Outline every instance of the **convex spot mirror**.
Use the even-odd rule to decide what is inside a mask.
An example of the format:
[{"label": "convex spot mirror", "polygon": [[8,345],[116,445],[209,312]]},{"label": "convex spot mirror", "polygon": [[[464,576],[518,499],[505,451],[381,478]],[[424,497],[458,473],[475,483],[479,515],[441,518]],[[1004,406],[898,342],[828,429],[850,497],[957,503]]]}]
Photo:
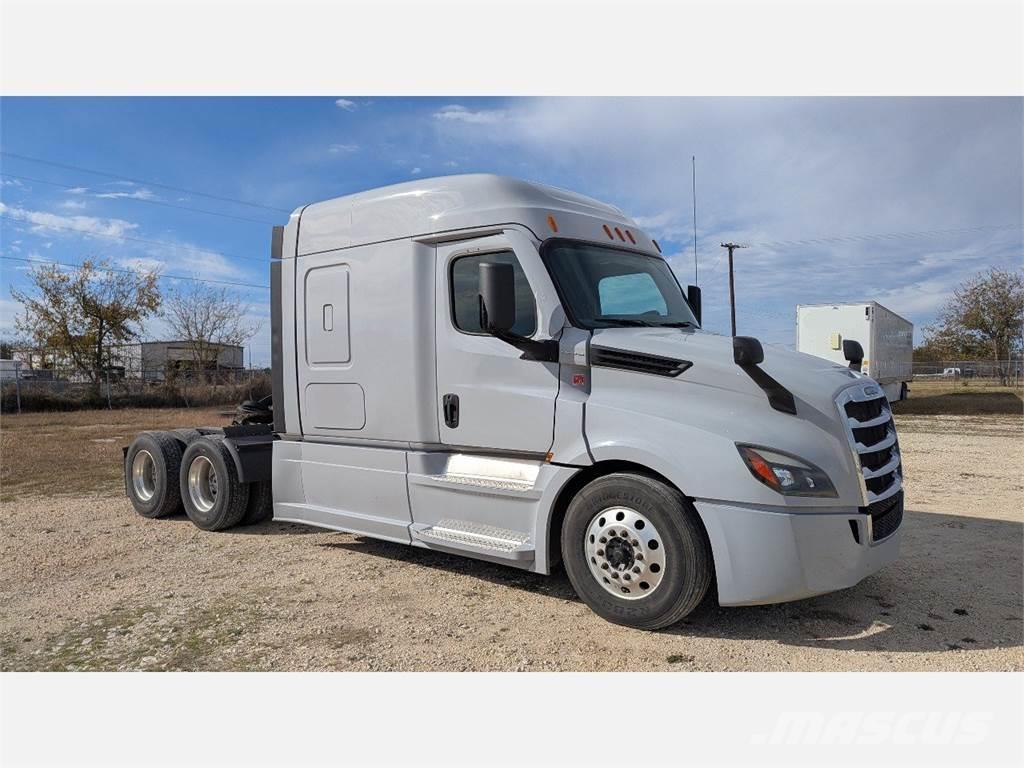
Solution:
[{"label": "convex spot mirror", "polygon": [[864,355],[862,345],[857,340],[844,339],[842,345],[844,357],[849,363],[849,367],[854,370],[860,370]]},{"label": "convex spot mirror", "polygon": [[480,327],[488,331],[501,331],[508,332],[515,324],[516,310],[514,268],[511,264],[483,262],[479,266],[480,306]]},{"label": "convex spot mirror", "polygon": [[697,324],[700,325],[702,321],[701,296],[701,289],[695,285],[687,285],[687,300],[695,317]]}]

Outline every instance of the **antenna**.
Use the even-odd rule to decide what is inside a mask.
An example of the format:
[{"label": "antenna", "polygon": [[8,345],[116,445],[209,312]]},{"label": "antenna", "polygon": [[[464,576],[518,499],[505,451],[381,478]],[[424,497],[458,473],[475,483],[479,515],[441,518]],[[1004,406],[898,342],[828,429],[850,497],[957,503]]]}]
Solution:
[{"label": "antenna", "polygon": [[696,193],[695,170],[695,156],[691,156],[692,166],[692,184],[693,206],[693,225],[694,247],[694,284],[698,286],[698,274],[697,237],[696,208]]}]

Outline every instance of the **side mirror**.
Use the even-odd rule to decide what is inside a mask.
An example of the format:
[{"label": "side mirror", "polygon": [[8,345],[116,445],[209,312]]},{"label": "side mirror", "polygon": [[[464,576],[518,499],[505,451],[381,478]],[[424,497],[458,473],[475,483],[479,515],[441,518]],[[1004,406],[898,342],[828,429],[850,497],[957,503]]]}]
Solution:
[{"label": "side mirror", "polygon": [[753,337],[739,336],[733,337],[734,357],[734,362],[741,367],[753,366],[758,365],[763,362],[764,358],[763,348],[759,340]]},{"label": "side mirror", "polygon": [[844,357],[849,363],[849,367],[854,370],[860,371],[864,355],[862,346],[858,341],[847,339],[842,340],[842,346]]},{"label": "side mirror", "polygon": [[509,331],[515,323],[516,309],[514,271],[512,264],[492,263],[485,262],[479,265],[480,307],[480,321],[482,329],[488,331]]},{"label": "side mirror", "polygon": [[701,324],[702,311],[701,310],[701,290],[699,286],[693,285],[687,285],[687,300],[695,316],[697,323]]}]

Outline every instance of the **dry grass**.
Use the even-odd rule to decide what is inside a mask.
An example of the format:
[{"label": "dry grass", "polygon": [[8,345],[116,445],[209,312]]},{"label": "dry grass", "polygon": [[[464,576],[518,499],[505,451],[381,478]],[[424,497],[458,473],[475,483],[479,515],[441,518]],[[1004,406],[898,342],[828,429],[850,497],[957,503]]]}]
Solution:
[{"label": "dry grass", "polygon": [[967,380],[958,379],[913,381],[910,385],[908,400],[894,404],[894,413],[906,415],[1018,415],[1024,414],[1024,387],[1006,387],[989,384],[971,383]]},{"label": "dry grass", "polygon": [[117,491],[122,488],[122,446],[127,445],[137,433],[146,430],[201,426],[222,426],[230,423],[231,417],[224,408],[198,408],[194,409],[134,409],[39,413],[18,415],[4,415],[0,421],[0,499],[8,501],[25,494],[59,495]]}]

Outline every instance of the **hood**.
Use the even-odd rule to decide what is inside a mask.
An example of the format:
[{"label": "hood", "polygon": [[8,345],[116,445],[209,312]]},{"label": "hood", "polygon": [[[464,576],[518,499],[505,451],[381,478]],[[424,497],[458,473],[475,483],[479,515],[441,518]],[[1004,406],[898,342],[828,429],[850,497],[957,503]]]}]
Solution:
[{"label": "hood", "polygon": [[[679,378],[688,382],[766,398],[764,393],[734,361],[732,338],[692,329],[655,328],[614,328],[594,330],[591,345],[686,360],[693,364]],[[858,373],[824,359],[790,350],[781,346],[764,344],[764,362],[759,366],[794,395],[798,402],[802,400],[825,414],[835,411],[835,398],[839,391],[864,378]]]}]

